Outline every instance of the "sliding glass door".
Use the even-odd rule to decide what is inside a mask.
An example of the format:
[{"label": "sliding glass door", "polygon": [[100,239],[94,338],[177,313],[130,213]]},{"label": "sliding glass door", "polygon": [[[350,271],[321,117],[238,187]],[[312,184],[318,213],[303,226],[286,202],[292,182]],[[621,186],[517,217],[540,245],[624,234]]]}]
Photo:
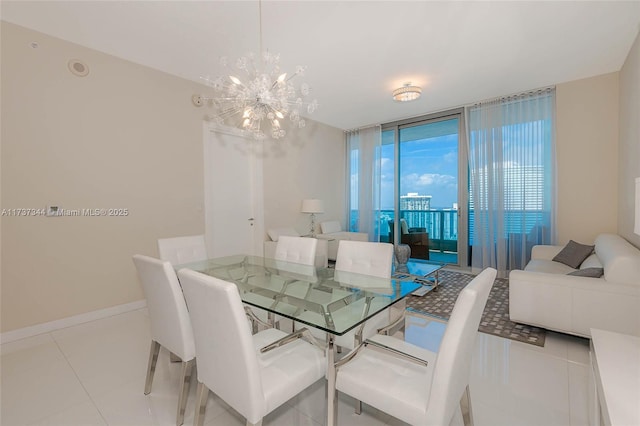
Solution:
[{"label": "sliding glass door", "polygon": [[468,196],[466,150],[462,109],[442,114],[432,115],[383,126],[382,139],[382,168],[380,240],[410,245],[412,258],[439,261],[457,265],[467,265],[467,214]]}]

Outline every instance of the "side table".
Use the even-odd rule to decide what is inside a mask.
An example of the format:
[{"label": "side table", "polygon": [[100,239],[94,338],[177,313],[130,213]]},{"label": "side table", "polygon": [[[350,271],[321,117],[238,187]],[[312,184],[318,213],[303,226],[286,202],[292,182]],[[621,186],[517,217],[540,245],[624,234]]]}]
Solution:
[{"label": "side table", "polygon": [[640,337],[602,330],[591,329],[591,348],[590,352],[592,372],[590,377],[594,382],[591,387],[592,411],[592,425],[617,425],[621,426],[640,425],[640,351]]}]

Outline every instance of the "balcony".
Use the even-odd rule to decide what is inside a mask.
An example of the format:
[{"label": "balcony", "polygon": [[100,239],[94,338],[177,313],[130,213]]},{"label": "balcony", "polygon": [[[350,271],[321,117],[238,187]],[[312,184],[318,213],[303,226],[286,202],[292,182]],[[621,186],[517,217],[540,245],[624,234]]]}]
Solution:
[{"label": "balcony", "polygon": [[[430,256],[433,261],[438,259],[437,253],[455,255],[457,252],[458,228],[458,211],[450,209],[432,210],[405,210],[401,211],[401,217],[405,219],[409,228],[424,228],[429,235],[429,242]],[[394,220],[394,210],[381,210],[380,215],[380,241],[389,242],[389,237],[390,231],[388,225],[388,221]],[[457,258],[455,259],[451,256],[443,256],[444,261],[451,263],[457,263]]]},{"label": "balcony", "polygon": [[[531,246],[535,244],[547,244],[551,241],[550,228],[550,213],[540,210],[514,210],[505,211],[503,231],[508,247],[511,269],[523,267],[529,259]],[[451,209],[433,209],[429,210],[400,210],[401,218],[405,219],[409,228],[424,228],[429,235],[429,259],[449,263],[458,263],[457,253],[458,233],[458,211]],[[390,242],[388,222],[394,220],[394,210],[381,210],[379,223],[380,231],[380,242]],[[351,210],[351,229],[357,229],[357,210]],[[474,210],[469,210],[469,230],[474,228]],[[469,232],[469,256],[470,258],[473,244],[473,232]]]}]

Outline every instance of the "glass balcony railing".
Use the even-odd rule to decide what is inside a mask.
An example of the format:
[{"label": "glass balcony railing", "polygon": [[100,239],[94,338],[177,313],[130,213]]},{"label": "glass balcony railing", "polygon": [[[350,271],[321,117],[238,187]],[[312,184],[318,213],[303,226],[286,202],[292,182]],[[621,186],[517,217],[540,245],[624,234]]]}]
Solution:
[{"label": "glass balcony railing", "polygon": [[[429,247],[431,251],[450,252],[457,252],[458,232],[458,210],[450,209],[433,209],[429,210],[404,210],[400,211],[401,218],[405,218],[408,228],[422,228],[429,233]],[[550,213],[538,210],[511,210],[505,212],[504,225],[505,238],[513,234],[528,234],[541,229],[548,233]],[[390,233],[389,222],[395,220],[394,210],[381,210],[379,224],[380,240],[388,242]],[[358,230],[357,220],[358,214],[357,210],[351,210],[351,230]],[[469,210],[469,230],[474,228],[474,210]],[[473,245],[473,232],[469,232],[469,246]],[[544,238],[540,241],[550,241],[546,235],[537,239]]]},{"label": "glass balcony railing", "polygon": [[[401,216],[407,223],[408,228],[420,228],[425,230],[429,235],[429,248],[431,251],[450,252],[457,252],[458,228],[458,214],[457,210],[449,209],[435,210],[404,210],[400,212]],[[382,241],[389,241],[390,230],[388,225],[390,221],[393,221],[395,216],[393,210],[382,210],[380,213],[380,235]]]}]

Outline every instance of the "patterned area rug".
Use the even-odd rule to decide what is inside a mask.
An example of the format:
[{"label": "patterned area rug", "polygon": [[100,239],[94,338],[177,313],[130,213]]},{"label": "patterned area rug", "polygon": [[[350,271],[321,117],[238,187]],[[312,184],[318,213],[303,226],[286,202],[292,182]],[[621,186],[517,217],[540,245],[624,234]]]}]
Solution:
[{"label": "patterned area rug", "polygon": [[[489,296],[478,331],[522,342],[544,347],[546,335],[546,330],[537,327],[511,322],[509,318],[509,292],[508,279],[499,277],[495,281]],[[407,307],[415,311],[429,315],[448,319],[459,293],[474,277],[473,275],[449,270],[440,270],[439,275],[439,286],[424,296],[409,296],[407,300]]]}]

